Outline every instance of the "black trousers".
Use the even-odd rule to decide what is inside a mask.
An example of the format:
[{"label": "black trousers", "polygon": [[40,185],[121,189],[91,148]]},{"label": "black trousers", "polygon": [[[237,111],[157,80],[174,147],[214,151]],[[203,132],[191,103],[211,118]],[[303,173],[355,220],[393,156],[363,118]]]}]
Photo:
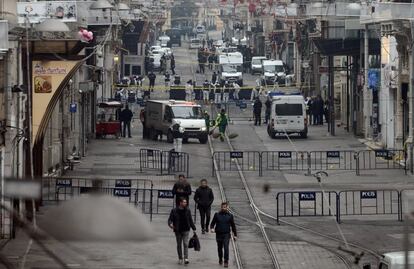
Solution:
[{"label": "black trousers", "polygon": [[223,248],[224,250],[224,262],[228,262],[229,258],[229,249],[230,233],[223,234],[217,233],[216,234],[216,239],[218,251],[219,260],[222,261],[223,259]]},{"label": "black trousers", "polygon": [[123,124],[123,129],[122,136],[125,137],[126,137],[126,128],[128,131],[128,137],[131,137],[131,125],[130,121],[124,121]]},{"label": "black trousers", "polygon": [[200,215],[201,221],[201,226],[202,230],[207,230],[209,227],[211,215],[211,207],[209,206],[201,206],[199,205],[198,207]]},{"label": "black trousers", "polygon": [[261,114],[254,114],[255,120],[255,125],[261,125]]},{"label": "black trousers", "polygon": [[265,123],[268,124],[269,124],[270,118],[270,113],[271,115],[270,111],[269,111],[265,113]]}]

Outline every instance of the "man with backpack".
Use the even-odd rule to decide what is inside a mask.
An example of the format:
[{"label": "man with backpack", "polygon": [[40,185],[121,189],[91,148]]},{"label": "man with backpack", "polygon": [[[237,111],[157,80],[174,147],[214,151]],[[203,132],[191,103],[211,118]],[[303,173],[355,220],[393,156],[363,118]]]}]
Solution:
[{"label": "man with backpack", "polygon": [[[190,227],[195,233],[196,229],[193,221],[191,213],[187,206],[187,200],[182,196],[179,200],[179,205],[175,208],[171,210],[170,215],[168,219],[168,225],[174,232],[176,237],[177,247],[177,252],[179,260],[178,263],[181,264],[189,264],[188,255],[188,248]],[[184,253],[182,252],[184,247]]]}]

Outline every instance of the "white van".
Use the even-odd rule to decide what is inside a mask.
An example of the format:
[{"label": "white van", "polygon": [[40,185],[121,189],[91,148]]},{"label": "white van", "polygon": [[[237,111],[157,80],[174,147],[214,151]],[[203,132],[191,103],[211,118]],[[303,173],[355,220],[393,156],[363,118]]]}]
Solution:
[{"label": "white van", "polygon": [[172,126],[177,123],[184,129],[184,133],[183,142],[187,142],[189,138],[194,138],[198,139],[200,143],[205,144],[208,140],[208,135],[203,112],[201,106],[193,102],[170,100],[147,100],[145,111],[146,115],[146,120],[145,127],[148,128],[150,138],[156,141],[159,135],[167,135],[167,142],[172,143],[173,141],[172,130]]},{"label": "white van", "polygon": [[282,95],[280,96],[273,96],[271,109],[270,122],[267,129],[269,135],[272,139],[278,134],[286,134],[298,133],[302,138],[306,138],[308,131],[306,113],[306,107],[304,97],[300,95]]},{"label": "white van", "polygon": [[205,33],[205,26],[203,25],[197,25],[195,29],[195,33],[197,34],[201,34]]},{"label": "white van", "polygon": [[243,87],[243,73],[242,75],[243,67],[243,55],[239,52],[235,52],[233,53],[219,54],[219,79],[221,84],[224,84],[226,81],[231,83],[236,82],[239,86]]},{"label": "white van", "polygon": [[192,49],[197,49],[201,47],[201,43],[200,39],[196,38],[192,38],[190,41],[190,43],[189,48]]},{"label": "white van", "polygon": [[253,58],[252,56],[251,67],[251,74],[253,75],[257,73],[261,74],[262,72],[262,62],[267,59],[265,56],[254,56]]},{"label": "white van", "polygon": [[279,85],[284,84],[285,84],[286,76],[286,70],[285,70],[283,62],[280,60],[263,60],[262,65],[262,75],[263,73],[262,80],[262,84],[263,86],[268,85],[275,85],[277,82]]},{"label": "white van", "polygon": [[160,36],[158,40],[159,40],[161,48],[162,47],[166,47],[168,46],[170,41],[170,37],[168,36],[167,36],[163,35],[165,36]]},{"label": "white van", "polygon": [[[405,265],[405,252],[403,251],[397,251],[399,252],[394,252],[386,253],[382,255],[383,257],[381,258],[377,268],[380,269],[402,269],[406,268]],[[414,251],[409,251],[408,255],[409,257],[408,258],[409,268],[414,268]],[[363,269],[373,269],[370,264],[364,264]]]}]

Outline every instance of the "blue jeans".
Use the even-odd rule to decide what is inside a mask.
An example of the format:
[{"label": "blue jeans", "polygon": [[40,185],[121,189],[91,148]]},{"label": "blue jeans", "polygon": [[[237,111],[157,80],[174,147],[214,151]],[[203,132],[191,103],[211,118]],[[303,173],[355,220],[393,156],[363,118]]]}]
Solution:
[{"label": "blue jeans", "polygon": [[189,231],[185,231],[187,232],[175,232],[176,239],[177,245],[177,251],[178,257],[179,259],[183,259],[183,252],[182,248],[184,245],[184,259],[188,259],[188,251],[189,235]]},{"label": "blue jeans", "polygon": [[229,249],[230,233],[223,234],[217,233],[216,234],[216,239],[218,251],[219,260],[222,261],[223,261],[223,248],[224,250],[224,262],[228,262],[229,258]]}]

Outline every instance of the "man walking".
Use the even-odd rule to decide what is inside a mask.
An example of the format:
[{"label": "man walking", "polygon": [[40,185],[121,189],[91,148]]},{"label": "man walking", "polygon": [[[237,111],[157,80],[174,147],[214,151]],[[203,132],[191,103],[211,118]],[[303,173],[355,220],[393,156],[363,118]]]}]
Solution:
[{"label": "man walking", "polygon": [[183,132],[183,130],[178,123],[176,123],[172,126],[172,130],[173,142],[175,152],[181,152],[182,148]]},{"label": "man walking", "polygon": [[234,82],[233,83],[232,85],[234,89],[233,95],[233,99],[236,101],[240,100],[239,99],[239,95],[241,87],[240,87],[238,83]]},{"label": "man walking", "polygon": [[180,174],[178,180],[174,185],[172,191],[172,192],[175,196],[176,204],[177,207],[179,204],[180,198],[184,198],[187,202],[188,204],[189,198],[190,194],[191,196],[192,191],[191,186],[187,181],[184,175],[182,174]]},{"label": "man walking", "polygon": [[[216,239],[218,251],[219,263],[221,266],[223,263],[223,257],[224,259],[224,267],[228,267],[229,255],[229,248],[230,234],[232,230],[234,239],[237,240],[237,233],[233,215],[228,211],[228,205],[226,201],[221,204],[221,210],[215,214],[210,226],[212,234],[214,231],[216,234]],[[224,257],[223,254],[223,248],[224,250]]]},{"label": "man walking", "polygon": [[212,75],[211,82],[213,84],[215,84],[217,81],[217,73],[214,71]]},{"label": "man walking", "polygon": [[133,117],[133,113],[132,112],[129,108],[127,104],[120,114],[120,117],[122,121],[123,125],[123,129],[122,134],[123,137],[126,137],[126,130],[128,130],[128,137],[131,138],[131,121]]},{"label": "man walking", "polygon": [[[179,198],[179,205],[175,208],[171,210],[170,215],[168,219],[168,224],[170,228],[174,231],[176,237],[177,247],[177,252],[179,260],[178,263],[181,264],[189,264],[188,255],[189,232],[191,227],[195,234],[196,228],[192,218],[191,213],[187,206],[187,200],[184,198]],[[184,261],[183,258],[183,246],[184,248]]]},{"label": "man walking", "polygon": [[221,104],[221,102],[222,90],[220,86],[217,82],[213,84],[212,84],[214,91],[214,103],[217,104]]},{"label": "man walking", "polygon": [[156,77],[156,76],[152,71],[148,74],[149,82],[149,89],[152,93],[154,90],[155,83]]},{"label": "man walking", "polygon": [[190,81],[187,81],[185,88],[186,97],[186,101],[192,101],[193,99],[193,91],[194,89],[192,80],[188,80]]},{"label": "man walking", "polygon": [[203,84],[203,98],[204,104],[206,104],[207,105],[209,101],[210,87],[210,82],[206,79]]},{"label": "man walking", "polygon": [[258,97],[255,101],[253,106],[253,110],[255,121],[255,126],[259,125],[260,127],[261,123],[261,117],[262,107],[262,103]]},{"label": "man walking", "polygon": [[214,195],[212,190],[207,184],[207,180],[203,178],[200,182],[200,186],[197,189],[194,196],[194,199],[197,204],[199,211],[201,219],[201,224],[202,234],[205,234],[205,232],[208,232],[210,220],[211,212],[211,206],[214,200]]},{"label": "man walking", "polygon": [[221,109],[221,111],[217,117],[216,119],[216,123],[215,123],[218,128],[219,128],[220,138],[221,141],[224,142],[225,132],[226,128],[228,124],[228,119],[224,109]]},{"label": "man walking", "polygon": [[223,87],[223,103],[226,104],[227,104],[229,100],[230,90],[230,83],[227,81],[226,81]]}]

